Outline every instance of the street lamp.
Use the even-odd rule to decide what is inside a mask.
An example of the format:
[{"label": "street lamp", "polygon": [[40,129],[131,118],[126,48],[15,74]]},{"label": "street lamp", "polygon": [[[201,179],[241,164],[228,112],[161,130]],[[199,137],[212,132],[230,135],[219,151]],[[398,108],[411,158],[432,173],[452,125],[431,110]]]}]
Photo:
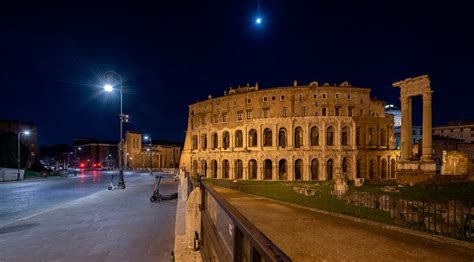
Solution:
[{"label": "street lamp", "polygon": [[[107,75],[114,75],[119,78],[120,86],[120,116],[119,114],[120,122],[120,132],[119,153],[119,181],[117,186],[123,189],[125,189],[125,184],[123,170],[123,123],[128,117],[123,114],[123,83],[122,79],[120,75],[114,71],[109,71],[104,74]],[[104,85],[104,90],[107,92],[111,92],[115,89],[111,83],[108,83]]]},{"label": "street lamp", "polygon": [[150,174],[153,175],[152,166],[152,142],[151,137],[147,136],[146,137],[145,135],[144,140],[148,140],[149,142],[147,150],[149,153],[150,170]]},{"label": "street lamp", "polygon": [[74,166],[73,164],[74,172],[74,176],[76,176],[76,163],[77,159],[76,155],[77,151],[76,153],[77,150],[81,151],[83,149],[80,147],[76,148],[74,148]]},{"label": "street lamp", "polygon": [[18,153],[17,160],[18,167],[17,174],[17,180],[20,180],[20,142],[21,136],[22,134],[27,136],[30,135],[30,131],[26,130],[22,132],[19,131],[18,134],[17,152]]}]

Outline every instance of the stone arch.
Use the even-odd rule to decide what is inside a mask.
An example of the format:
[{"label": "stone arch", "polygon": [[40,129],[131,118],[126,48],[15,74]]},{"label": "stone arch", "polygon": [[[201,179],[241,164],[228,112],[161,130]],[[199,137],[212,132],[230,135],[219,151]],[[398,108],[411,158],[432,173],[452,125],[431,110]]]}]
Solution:
[{"label": "stone arch", "polygon": [[334,163],[333,159],[328,159],[326,163],[326,176],[327,180],[331,180],[333,179],[334,167]]},{"label": "stone arch", "polygon": [[197,135],[193,135],[192,138],[191,144],[192,150],[194,150],[198,149],[198,137]]},{"label": "stone arch", "polygon": [[301,127],[297,127],[295,128],[294,139],[294,146],[295,148],[299,148],[303,146],[303,131]]},{"label": "stone arch", "polygon": [[213,149],[213,150],[218,148],[218,136],[217,132],[214,132],[212,135],[211,145],[211,149]]},{"label": "stone arch", "polygon": [[192,165],[192,176],[193,176],[197,177],[198,171],[198,162],[197,160],[193,160]]},{"label": "stone arch", "polygon": [[206,150],[207,148],[207,136],[208,135],[205,134],[201,135],[201,148],[202,150]]},{"label": "stone arch", "polygon": [[255,159],[251,159],[249,162],[248,169],[249,179],[257,179],[257,169],[258,171],[257,165],[257,161]]},{"label": "stone arch", "polygon": [[348,126],[344,126],[342,129],[341,136],[341,144],[344,146],[346,146],[350,144],[350,128]]},{"label": "stone arch", "polygon": [[278,146],[282,148],[285,148],[287,145],[287,139],[286,130],[285,128],[281,128],[279,129],[278,140]]},{"label": "stone arch", "polygon": [[224,131],[222,135],[222,148],[224,149],[228,149],[230,146],[230,133],[228,131]]},{"label": "stone arch", "polygon": [[386,146],[387,144],[387,134],[386,129],[382,128],[380,130],[380,145],[382,146]]},{"label": "stone arch", "polygon": [[390,178],[393,179],[395,178],[396,170],[396,163],[395,159],[391,159],[390,164],[391,162],[390,167]]},{"label": "stone arch", "polygon": [[342,161],[342,171],[343,173],[347,173],[348,171],[348,162],[347,158],[344,157]]},{"label": "stone arch", "polygon": [[314,126],[310,129],[310,145],[313,146],[318,146],[319,144],[319,131],[318,127]]},{"label": "stone arch", "polygon": [[383,179],[387,179],[388,177],[388,168],[387,161],[386,159],[382,159],[381,164],[381,178]]},{"label": "stone arch", "polygon": [[229,178],[229,174],[230,168],[229,161],[226,159],[222,161],[222,178],[228,179]]},{"label": "stone arch", "polygon": [[303,161],[301,159],[297,159],[295,162],[294,170],[295,180],[301,180],[303,176]]},{"label": "stone arch", "polygon": [[369,163],[369,179],[375,179],[376,169],[376,163],[375,159],[371,159]]},{"label": "stone arch", "polygon": [[243,134],[242,130],[236,130],[235,135],[235,146],[236,148],[240,148],[243,147]]},{"label": "stone arch", "polygon": [[249,146],[250,147],[256,147],[257,145],[257,131],[255,129],[251,129],[249,132],[249,139],[248,137],[249,143],[248,142]]},{"label": "stone arch", "polygon": [[333,126],[329,126],[326,131],[326,145],[329,146],[334,146],[334,136],[335,130]]},{"label": "stone arch", "polygon": [[218,167],[217,160],[212,160],[211,163],[211,178],[217,178],[218,176]]},{"label": "stone arch", "polygon": [[318,159],[313,159],[311,162],[311,180],[319,180],[319,163]]},{"label": "stone arch", "polygon": [[239,159],[235,161],[235,175],[236,179],[242,179],[243,177],[243,164],[242,160]]},{"label": "stone arch", "polygon": [[373,133],[373,128],[369,128],[368,133],[368,138],[369,146],[371,146],[375,145],[374,138],[375,140],[375,137]]},{"label": "stone arch", "polygon": [[279,176],[279,180],[287,180],[287,169],[288,171],[287,161],[286,159],[283,159],[279,160],[278,168]]},{"label": "stone arch", "polygon": [[272,178],[272,161],[270,159],[266,159],[265,161],[264,159],[264,180],[271,180]]},{"label": "stone arch", "polygon": [[263,146],[267,147],[271,147],[272,145],[272,130],[269,128],[265,128],[263,134]]},{"label": "stone arch", "polygon": [[207,177],[207,162],[205,160],[201,160],[202,175],[205,177]]}]

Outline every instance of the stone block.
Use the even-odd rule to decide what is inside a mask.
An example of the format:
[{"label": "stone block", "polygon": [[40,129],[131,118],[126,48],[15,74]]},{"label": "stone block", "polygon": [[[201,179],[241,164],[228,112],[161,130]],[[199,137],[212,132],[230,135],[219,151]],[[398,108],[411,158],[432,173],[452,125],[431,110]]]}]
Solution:
[{"label": "stone block", "polygon": [[356,187],[361,187],[363,186],[365,181],[364,178],[358,178],[354,179],[355,188]]}]

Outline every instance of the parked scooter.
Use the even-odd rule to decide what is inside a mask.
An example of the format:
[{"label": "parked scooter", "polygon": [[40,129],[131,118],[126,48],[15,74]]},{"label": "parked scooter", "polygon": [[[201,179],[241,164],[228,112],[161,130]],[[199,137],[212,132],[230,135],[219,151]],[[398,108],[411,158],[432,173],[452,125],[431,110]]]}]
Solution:
[{"label": "parked scooter", "polygon": [[150,201],[152,202],[156,202],[156,201],[160,202],[163,200],[168,200],[177,199],[178,195],[178,193],[174,193],[170,195],[166,196],[161,195],[159,191],[159,187],[161,182],[161,178],[165,178],[163,176],[157,175],[155,176],[156,180],[154,187],[153,195],[150,197]]}]

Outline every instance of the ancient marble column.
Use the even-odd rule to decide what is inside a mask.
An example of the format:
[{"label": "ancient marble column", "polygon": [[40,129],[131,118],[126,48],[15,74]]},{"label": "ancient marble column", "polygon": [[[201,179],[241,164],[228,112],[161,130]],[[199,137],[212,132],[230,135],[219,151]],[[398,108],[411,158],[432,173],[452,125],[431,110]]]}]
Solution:
[{"label": "ancient marble column", "polygon": [[431,91],[423,93],[423,112],[422,135],[422,160],[432,160],[432,102]]},{"label": "ancient marble column", "polygon": [[412,123],[411,122],[411,109],[412,105],[410,97],[401,97],[401,115],[402,119],[401,134],[401,154],[400,161],[406,161],[410,158],[412,149],[411,136]]}]

